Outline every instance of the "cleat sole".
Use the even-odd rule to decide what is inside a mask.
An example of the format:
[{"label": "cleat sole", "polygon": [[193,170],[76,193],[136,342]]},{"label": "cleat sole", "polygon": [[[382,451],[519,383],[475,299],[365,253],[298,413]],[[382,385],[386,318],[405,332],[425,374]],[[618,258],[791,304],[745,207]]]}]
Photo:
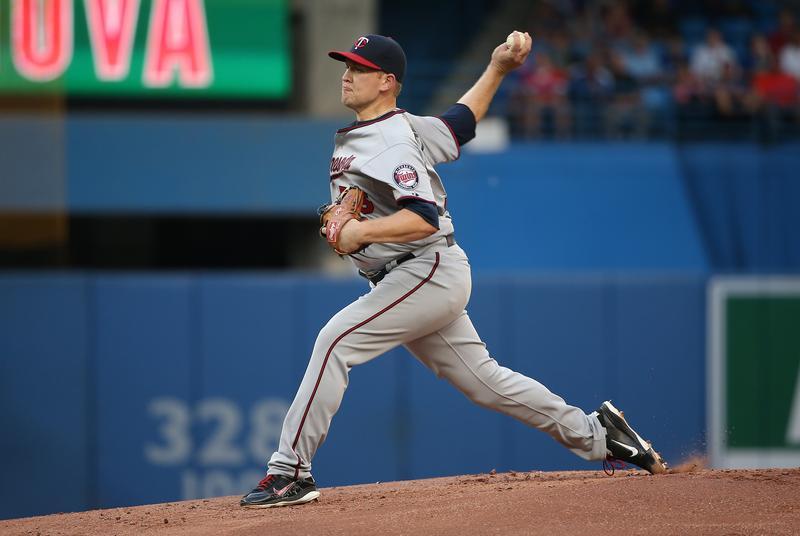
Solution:
[{"label": "cleat sole", "polygon": [[264,504],[245,504],[240,506],[246,508],[255,509],[259,509],[304,504],[312,501],[318,498],[320,495],[320,491],[313,491],[297,499]]}]

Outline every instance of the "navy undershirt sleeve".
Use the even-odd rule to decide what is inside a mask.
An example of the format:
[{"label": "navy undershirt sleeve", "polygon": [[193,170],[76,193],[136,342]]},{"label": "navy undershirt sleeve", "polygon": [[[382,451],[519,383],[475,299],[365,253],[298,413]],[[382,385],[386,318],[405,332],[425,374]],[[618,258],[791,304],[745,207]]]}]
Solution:
[{"label": "navy undershirt sleeve", "polygon": [[451,128],[460,146],[465,144],[475,137],[476,120],[474,114],[468,106],[460,103],[456,103],[440,116]]},{"label": "navy undershirt sleeve", "polygon": [[403,208],[407,209],[417,214],[437,229],[439,229],[439,221],[437,207],[430,203],[417,199],[410,198],[406,199],[401,199],[398,204]]}]

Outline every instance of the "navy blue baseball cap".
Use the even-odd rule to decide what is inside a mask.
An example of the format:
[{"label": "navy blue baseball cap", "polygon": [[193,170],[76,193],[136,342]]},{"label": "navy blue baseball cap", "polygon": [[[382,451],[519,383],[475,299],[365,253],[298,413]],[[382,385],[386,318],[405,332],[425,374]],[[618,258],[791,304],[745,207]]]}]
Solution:
[{"label": "navy blue baseball cap", "polygon": [[327,54],[334,59],[343,62],[349,60],[372,69],[380,70],[394,75],[398,81],[402,83],[406,68],[406,56],[401,46],[393,38],[372,34],[368,34],[358,38],[349,51],[331,51]]}]

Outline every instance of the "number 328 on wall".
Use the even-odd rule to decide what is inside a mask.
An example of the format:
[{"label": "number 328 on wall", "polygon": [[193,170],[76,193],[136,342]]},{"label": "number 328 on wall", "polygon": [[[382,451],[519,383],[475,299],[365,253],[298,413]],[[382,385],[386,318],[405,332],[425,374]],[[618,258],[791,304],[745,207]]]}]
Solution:
[{"label": "number 328 on wall", "polygon": [[[152,464],[162,466],[176,466],[194,462],[204,466],[241,466],[251,461],[262,465],[277,448],[283,420],[288,410],[288,401],[281,399],[262,399],[252,405],[249,412],[246,437],[241,437],[244,426],[243,410],[234,402],[225,398],[214,398],[200,399],[192,409],[186,401],[172,397],[153,398],[147,408],[148,413],[157,423],[156,440],[145,444],[144,449],[145,458]],[[248,452],[252,460],[247,459]]]}]

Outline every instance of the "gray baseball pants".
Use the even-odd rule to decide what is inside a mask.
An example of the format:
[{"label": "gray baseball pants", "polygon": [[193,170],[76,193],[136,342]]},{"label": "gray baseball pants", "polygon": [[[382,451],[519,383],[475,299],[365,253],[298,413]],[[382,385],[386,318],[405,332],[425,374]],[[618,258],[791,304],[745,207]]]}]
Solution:
[{"label": "gray baseball pants", "polygon": [[499,365],[489,354],[465,311],[471,292],[471,274],[467,256],[459,246],[447,247],[443,244],[428,248],[423,254],[396,267],[370,291],[334,315],[319,333],[304,377],[284,421],[278,450],[268,462],[268,473],[304,479],[310,475],[312,458],[326,437],[332,419],[339,407],[348,383],[348,373],[352,367],[365,363],[402,344],[420,361],[438,376],[444,378],[476,404],[498,411],[545,432],[585,460],[603,460],[606,456],[605,431],[594,413],[586,414],[580,409],[568,404],[537,381]]}]

